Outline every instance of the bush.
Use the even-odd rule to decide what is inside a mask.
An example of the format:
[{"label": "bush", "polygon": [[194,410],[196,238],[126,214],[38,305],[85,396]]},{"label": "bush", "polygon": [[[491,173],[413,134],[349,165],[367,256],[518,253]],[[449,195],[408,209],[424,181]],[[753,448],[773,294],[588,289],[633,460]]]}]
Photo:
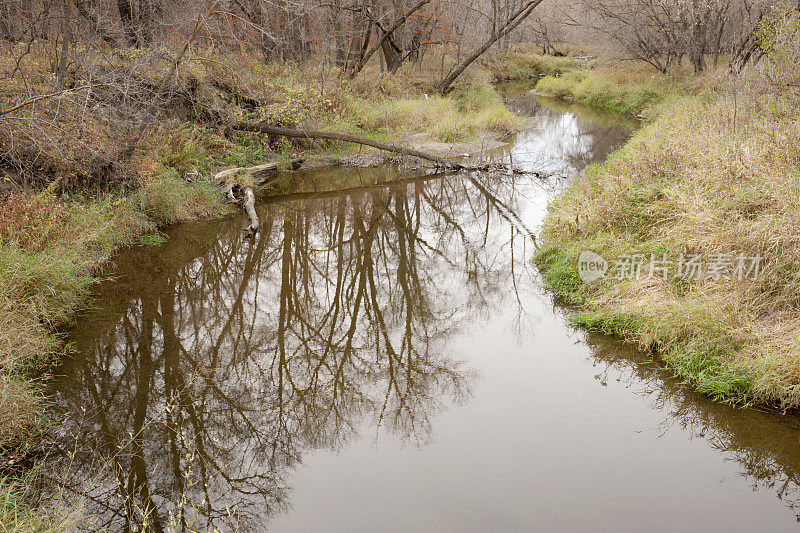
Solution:
[{"label": "bush", "polygon": [[759,34],[760,48],[765,60],[756,64],[761,75],[772,84],[785,87],[790,86],[796,87],[800,85],[800,13],[795,9],[780,10],[761,22]]}]

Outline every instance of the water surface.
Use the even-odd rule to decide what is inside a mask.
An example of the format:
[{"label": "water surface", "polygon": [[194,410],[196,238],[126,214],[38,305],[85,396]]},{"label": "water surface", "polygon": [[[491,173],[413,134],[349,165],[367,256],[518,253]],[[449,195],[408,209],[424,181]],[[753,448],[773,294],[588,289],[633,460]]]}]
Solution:
[{"label": "water surface", "polygon": [[65,363],[53,385],[53,400],[68,420],[58,437],[50,469],[69,499],[81,498],[90,529],[171,531],[407,531],[444,532],[523,531],[781,531],[796,527],[800,432],[797,418],[752,410],[735,410],[683,389],[657,362],[607,338],[571,328],[529,261],[548,201],[589,164],[600,161],[628,138],[634,126],[630,121],[512,92],[509,102],[531,125],[490,157],[556,175],[543,181],[529,177],[421,174],[400,168],[324,169],[301,173],[289,194],[261,198],[258,209],[264,228],[253,241],[242,238],[243,218],[186,224],[169,231],[166,245],[134,248],[119,253],[111,280],[97,287],[95,308],[81,315],[70,335],[78,354]]}]

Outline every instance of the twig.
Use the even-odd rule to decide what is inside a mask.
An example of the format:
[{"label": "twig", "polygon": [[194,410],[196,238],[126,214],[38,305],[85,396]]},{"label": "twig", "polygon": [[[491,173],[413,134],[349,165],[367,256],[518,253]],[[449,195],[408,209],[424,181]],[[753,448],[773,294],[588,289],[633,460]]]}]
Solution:
[{"label": "twig", "polygon": [[8,114],[27,106],[42,100],[52,98],[86,89],[91,89],[107,85],[108,84],[92,84],[68,89],[66,89],[52,93],[35,96],[17,105],[5,110],[0,110],[0,116]]}]

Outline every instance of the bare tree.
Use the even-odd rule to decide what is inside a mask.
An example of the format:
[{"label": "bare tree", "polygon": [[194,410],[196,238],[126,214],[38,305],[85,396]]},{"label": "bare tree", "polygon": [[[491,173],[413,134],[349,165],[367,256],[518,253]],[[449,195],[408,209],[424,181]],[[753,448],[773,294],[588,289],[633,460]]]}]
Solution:
[{"label": "bare tree", "polygon": [[[523,22],[543,0],[528,0],[521,3],[519,8],[510,12],[504,19],[497,9],[493,10],[492,24],[492,29],[490,35],[465,58],[454,66],[450,70],[438,86],[437,88],[440,93],[444,93],[448,91],[453,83],[470,65],[487,51],[492,46],[499,40],[507,35]],[[511,3],[507,8],[515,4]]]},{"label": "bare tree", "polygon": [[723,50],[731,48],[733,37],[742,26],[750,26],[747,20],[751,9],[751,0],[598,0],[584,2],[585,15],[579,18],[572,17],[572,24],[591,27],[620,45],[630,57],[648,62],[661,72],[666,72],[669,67],[687,57],[696,72],[701,72],[707,68],[706,56],[713,55],[716,61]]}]

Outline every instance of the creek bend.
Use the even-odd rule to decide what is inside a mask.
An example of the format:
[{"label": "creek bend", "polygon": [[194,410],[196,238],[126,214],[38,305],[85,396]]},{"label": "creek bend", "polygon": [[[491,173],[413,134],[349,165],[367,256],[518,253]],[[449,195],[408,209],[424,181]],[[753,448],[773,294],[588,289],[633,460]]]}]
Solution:
[{"label": "creek bend", "polygon": [[795,416],[730,408],[682,388],[658,362],[612,339],[572,328],[542,283],[530,259],[548,201],[586,166],[602,160],[628,138],[635,126],[628,120],[511,90],[509,102],[531,125],[489,156],[519,166],[567,175],[543,181],[529,177],[484,178],[467,175],[422,175],[390,166],[366,169],[336,168],[305,171],[295,193],[259,199],[260,232],[252,241],[242,238],[243,217],[186,224],[167,230],[168,242],[156,247],[132,247],[119,252],[110,279],[96,287],[93,308],[81,314],[69,334],[77,354],[63,363],[49,386],[55,409],[66,418],[46,465],[57,489],[86,509],[85,529],[135,530],[145,524],[154,531],[562,531],[789,530],[797,528],[800,464],[800,422]]}]

